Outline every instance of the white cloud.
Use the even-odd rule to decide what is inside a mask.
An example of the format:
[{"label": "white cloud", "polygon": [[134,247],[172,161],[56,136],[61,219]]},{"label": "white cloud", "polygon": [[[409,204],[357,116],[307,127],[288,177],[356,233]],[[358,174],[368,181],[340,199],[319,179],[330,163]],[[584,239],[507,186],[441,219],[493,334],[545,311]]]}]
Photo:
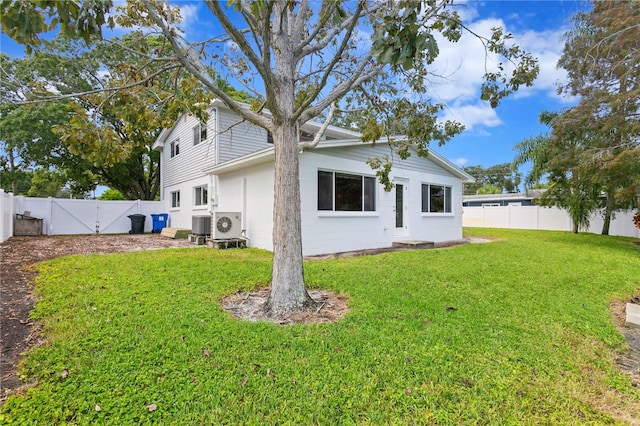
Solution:
[{"label": "white cloud", "polygon": [[[448,105],[442,118],[455,120],[464,124],[467,130],[472,130],[476,133],[487,133],[483,128],[499,126],[503,123],[499,116],[487,103],[479,101],[480,91],[483,81],[483,75],[488,71],[495,71],[501,60],[497,55],[487,52],[479,39],[467,33],[456,43],[452,43],[440,36],[435,36],[441,52],[431,67],[431,86],[430,95],[435,99]],[[556,93],[558,85],[566,81],[566,72],[556,66],[564,48],[563,35],[568,28],[559,28],[554,30],[538,31],[531,30],[516,32],[510,30],[502,19],[490,18],[477,19],[477,12],[472,3],[464,3],[462,17],[472,19],[466,24],[475,34],[490,36],[492,28],[501,27],[505,29],[505,33],[511,32],[513,36],[512,42],[525,51],[531,53],[538,61],[540,72],[532,87],[522,87],[510,98],[515,99],[543,95],[556,101],[573,102],[571,98],[562,97]],[[512,64],[507,62],[503,64],[506,73],[510,73],[513,68]]]},{"label": "white cloud", "polygon": [[466,158],[462,157],[458,157],[453,160],[454,164],[455,164],[460,167],[462,167],[466,165],[467,164],[469,160]]},{"label": "white cloud", "polygon": [[465,126],[465,130],[468,131],[473,130],[479,126],[486,127],[495,127],[503,124],[502,120],[498,117],[496,110],[492,108],[487,102],[481,101],[475,104],[457,105],[450,106],[446,108],[442,120],[454,120],[459,122]]},{"label": "white cloud", "polygon": [[181,26],[186,29],[192,27],[198,20],[199,4],[187,4],[179,6],[180,12],[182,18],[182,22]]},{"label": "white cloud", "polygon": [[[498,62],[496,55],[486,52],[480,40],[472,35],[466,34],[457,42],[453,43],[440,36],[435,37],[440,49],[440,53],[431,68],[432,72],[433,91],[438,98],[446,102],[468,102],[479,98],[480,88],[483,81],[483,76],[487,70],[494,70]],[[490,34],[493,27],[505,26],[501,20],[491,19],[483,19],[469,25],[471,30],[478,34]]]}]

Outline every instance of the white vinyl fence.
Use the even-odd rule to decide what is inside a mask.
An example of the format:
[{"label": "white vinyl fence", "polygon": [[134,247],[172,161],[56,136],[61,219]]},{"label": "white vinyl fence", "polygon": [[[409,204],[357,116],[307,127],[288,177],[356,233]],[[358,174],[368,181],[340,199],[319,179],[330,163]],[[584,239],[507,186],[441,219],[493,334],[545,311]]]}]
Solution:
[{"label": "white vinyl fence", "polygon": [[0,209],[2,216],[1,242],[13,236],[13,220],[16,214],[22,214],[26,211],[30,212],[30,216],[43,219],[43,235],[93,234],[95,233],[108,234],[128,233],[131,228],[131,221],[128,216],[134,214],[145,214],[145,232],[150,232],[153,226],[151,214],[165,213],[163,209],[164,204],[160,201],[119,201],[83,200],[48,198],[38,198],[15,196],[0,190]]},{"label": "white vinyl fence", "polygon": [[[477,227],[523,229],[572,231],[573,227],[571,218],[565,210],[555,207],[529,206],[499,206],[493,207],[485,206],[473,207],[463,207],[463,227]],[[632,219],[635,210],[616,213],[615,218],[611,221],[609,235],[634,237],[640,239],[640,230],[633,224]],[[600,234],[604,221],[600,211],[592,215],[588,232]]]}]

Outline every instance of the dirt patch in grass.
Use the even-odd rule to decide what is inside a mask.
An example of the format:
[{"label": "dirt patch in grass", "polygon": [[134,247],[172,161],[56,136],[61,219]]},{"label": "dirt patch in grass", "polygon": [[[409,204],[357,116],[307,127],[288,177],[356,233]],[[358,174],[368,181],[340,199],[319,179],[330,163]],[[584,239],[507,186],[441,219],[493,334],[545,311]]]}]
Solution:
[{"label": "dirt patch in grass", "polygon": [[348,313],[347,299],[346,297],[330,292],[322,290],[309,290],[308,292],[311,298],[315,301],[314,305],[298,311],[286,318],[271,318],[266,316],[262,308],[267,300],[269,293],[269,288],[263,288],[248,292],[239,292],[225,298],[221,301],[221,306],[235,317],[239,319],[250,321],[267,321],[279,324],[308,323],[324,323],[337,321]]},{"label": "dirt patch in grass", "polygon": [[30,316],[35,300],[32,283],[37,273],[33,265],[38,262],[72,254],[82,254],[127,252],[176,247],[195,247],[184,239],[172,239],[163,237],[158,234],[124,235],[106,235],[13,237],[0,244],[0,327],[0,344],[1,348],[0,367],[0,402],[4,401],[10,393],[23,385],[16,374],[17,366],[25,351],[41,343],[41,329],[37,322],[31,321]]}]

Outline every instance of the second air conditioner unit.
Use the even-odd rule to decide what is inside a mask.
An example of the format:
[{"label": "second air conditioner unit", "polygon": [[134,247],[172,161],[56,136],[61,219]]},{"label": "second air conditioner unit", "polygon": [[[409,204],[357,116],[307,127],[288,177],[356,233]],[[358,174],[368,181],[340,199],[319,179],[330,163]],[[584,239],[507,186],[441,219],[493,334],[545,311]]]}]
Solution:
[{"label": "second air conditioner unit", "polygon": [[192,216],[192,234],[202,236],[207,236],[211,234],[211,216]]},{"label": "second air conditioner unit", "polygon": [[212,230],[213,239],[221,239],[238,238],[242,237],[242,231],[241,212],[215,212],[213,217]]}]

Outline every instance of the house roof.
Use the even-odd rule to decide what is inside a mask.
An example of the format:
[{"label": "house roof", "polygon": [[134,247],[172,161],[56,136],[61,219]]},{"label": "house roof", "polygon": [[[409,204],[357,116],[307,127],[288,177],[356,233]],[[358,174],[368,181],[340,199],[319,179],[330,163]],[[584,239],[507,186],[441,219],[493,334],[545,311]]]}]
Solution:
[{"label": "house roof", "polygon": [[[274,147],[268,147],[244,156],[203,169],[203,173],[219,175],[239,170],[259,164],[266,163],[274,160]],[[476,181],[473,177],[460,168],[431,149],[429,149],[429,154],[428,158],[436,164],[459,178],[465,183],[470,183]],[[359,139],[346,139],[342,140],[322,140],[314,150],[315,151],[330,148],[336,148],[354,146],[364,146],[363,142]],[[381,144],[387,143],[387,140],[381,140],[376,143]]]},{"label": "house roof", "polygon": [[465,202],[469,201],[482,202],[493,202],[501,200],[509,201],[526,199],[527,200],[531,200],[535,198],[538,198],[547,190],[543,189],[537,190],[528,190],[524,193],[509,193],[493,194],[471,195],[463,195],[463,201]]},{"label": "house roof", "polygon": [[[359,138],[362,134],[358,132],[331,125],[327,127],[325,134],[329,134],[333,137],[346,138]],[[152,148],[154,150],[160,150],[163,148],[167,138],[185,114],[182,114],[175,122],[171,128],[164,128],[156,139]],[[311,120],[302,126],[302,130],[310,132],[314,132],[320,129],[323,123]],[[230,110],[222,101],[216,99],[210,104],[209,108],[222,108]],[[264,110],[265,115],[270,115],[269,110]],[[249,108],[249,104],[243,104],[248,108]]]}]

